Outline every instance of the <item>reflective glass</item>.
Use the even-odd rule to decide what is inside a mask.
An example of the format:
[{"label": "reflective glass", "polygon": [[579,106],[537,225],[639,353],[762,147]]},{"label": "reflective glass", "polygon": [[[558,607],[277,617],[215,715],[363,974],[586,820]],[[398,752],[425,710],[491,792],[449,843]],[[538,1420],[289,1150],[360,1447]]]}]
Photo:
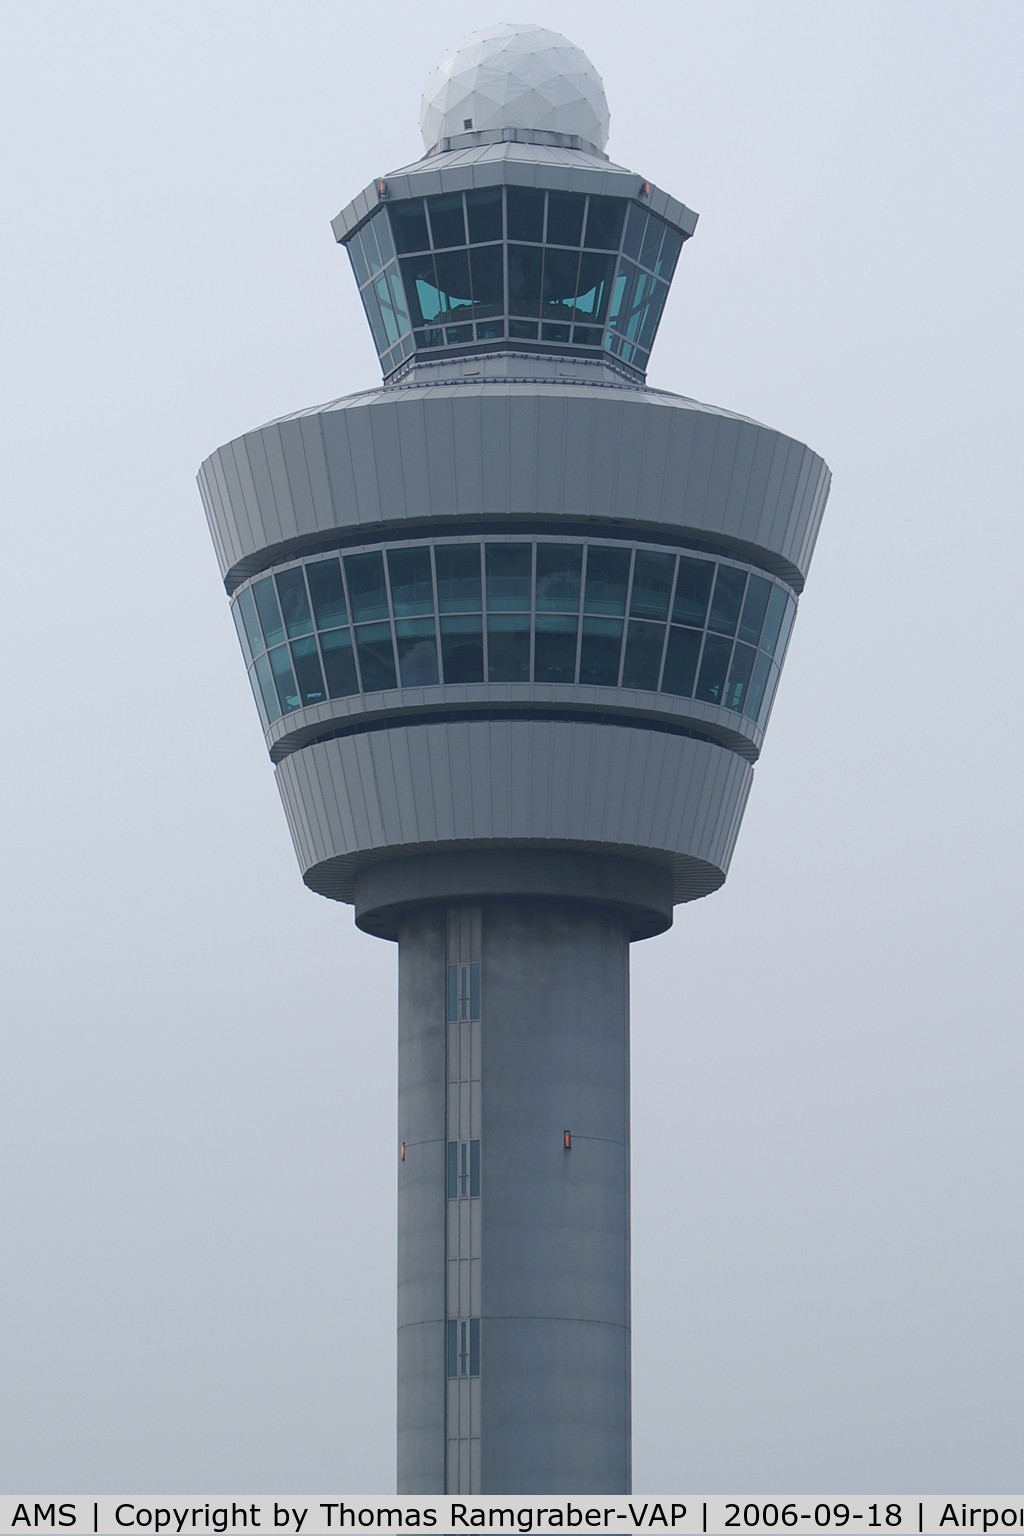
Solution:
[{"label": "reflective glass", "polygon": [[556,342],[568,342],[570,338],[570,326],[566,324],[555,324],[547,322],[541,325],[541,339]]},{"label": "reflective glass", "polygon": [[350,238],[346,244],[358,286],[361,287],[368,281],[370,274],[362,248],[361,236],[357,233]]},{"label": "reflective glass", "polygon": [[372,220],[361,230],[362,247],[369,271],[371,276],[380,271],[386,258],[382,258],[379,251]]},{"label": "reflective glass", "polygon": [[670,630],[666,652],[661,691],[682,697],[692,696],[702,638],[701,631],[672,626]]},{"label": "reflective glass", "polygon": [[546,249],[544,255],[542,317],[549,319],[572,319],[575,309],[580,254],[577,250]]},{"label": "reflective glass", "polygon": [[355,631],[360,673],[364,692],[392,689],[396,687],[395,665],[390,623],[372,623],[358,626]]},{"label": "reflective glass", "polygon": [[473,612],[481,609],[481,595],[480,548],[479,544],[440,544],[435,546],[435,561],[439,609],[441,613]]},{"label": "reflective glass", "polygon": [[372,229],[376,237],[381,259],[385,264],[394,257],[395,251],[385,210],[379,210],[372,218],[367,228]]},{"label": "reflective glass", "polygon": [[753,665],[757,652],[750,646],[737,641],[735,648],[723,699],[724,707],[737,711],[742,710],[750,679]]},{"label": "reflective glass", "polygon": [[763,651],[759,651],[756,656],[749,685],[747,691],[743,711],[745,716],[756,721],[760,708],[771,664],[770,659]]},{"label": "reflective glass", "polygon": [[582,565],[582,545],[538,543],[536,554],[536,607],[538,612],[578,612]]},{"label": "reflective glass", "polygon": [[267,652],[282,713],[288,713],[300,707],[300,701],[287,646],[283,645]]},{"label": "reflective glass", "polygon": [[428,249],[429,245],[427,226],[422,199],[419,198],[391,203],[387,211],[396,249],[400,253],[409,253]]},{"label": "reflective glass", "polygon": [[635,557],[630,602],[630,615],[663,620],[667,619],[676,557],[666,554],[638,550]]},{"label": "reflective glass", "polygon": [[760,729],[765,730],[771,710],[780,673],[779,667],[773,662],[770,667],[769,676],[758,716],[758,725]]},{"label": "reflective glass", "polygon": [[359,691],[352,646],[351,634],[348,628],[321,632],[320,643],[329,696],[333,699],[349,696]]},{"label": "reflective glass", "polygon": [[434,622],[433,618],[396,620],[395,631],[401,682],[403,687],[436,685],[439,681],[437,651]]},{"label": "reflective glass", "polygon": [[751,575],[748,581],[747,591],[738,630],[738,639],[757,646],[772,588],[772,584],[763,578]]},{"label": "reflective glass", "polygon": [[[471,1197],[480,1197],[480,1140],[472,1140],[470,1144],[470,1165],[469,1192]],[[472,1340],[471,1343],[471,1375],[472,1373]]]},{"label": "reflective glass", "polygon": [[622,247],[624,254],[634,260],[639,258],[648,216],[646,209],[633,202],[630,206]]},{"label": "reflective glass", "polygon": [[531,602],[531,581],[532,549],[530,544],[486,544],[485,550],[487,585],[487,605],[489,611],[516,611],[529,610]]},{"label": "reflective glass", "polygon": [[473,328],[471,324],[451,326],[445,328],[445,340],[449,346],[473,341]]},{"label": "reflective glass", "polygon": [[628,626],[622,676],[622,687],[657,690],[666,625],[631,620]]},{"label": "reflective glass", "polygon": [[639,275],[638,269],[629,262],[622,259],[619,264],[619,270],[614,282],[608,316],[609,324],[621,329],[624,322],[624,317],[630,307],[633,282]]},{"label": "reflective glass", "polygon": [[434,262],[437,279],[439,310],[438,318],[443,322],[460,319],[467,320],[472,317],[471,307],[472,299],[469,276],[468,252],[464,249],[435,252]]},{"label": "reflective glass", "polygon": [[462,193],[435,195],[427,199],[427,207],[434,249],[467,244],[463,212]]},{"label": "reflective glass", "polygon": [[760,647],[771,655],[774,655],[782,621],[786,610],[787,594],[781,586],[774,586],[770,598],[760,640]]},{"label": "reflective glass", "polygon": [[258,654],[264,649],[263,638],[251,589],[244,589],[239,595],[237,601],[237,610],[240,615],[252,657]]},{"label": "reflective glass", "polygon": [[433,587],[429,546],[388,551],[387,558],[393,609],[396,618],[433,613],[434,609]]},{"label": "reflective glass", "polygon": [[344,556],[345,571],[353,617],[357,621],[388,618],[389,613],[382,552],[377,551],[367,554]]},{"label": "reflective glass", "polygon": [[399,272],[397,262],[392,261],[386,269],[386,276],[392,304],[399,335],[406,335],[410,329],[410,322],[404,293],[404,289]]},{"label": "reflective glass", "polygon": [[589,247],[604,250],[618,250],[627,200],[613,197],[601,197],[590,195],[584,244]]},{"label": "reflective glass", "polygon": [[618,680],[623,624],[622,620],[603,618],[584,618],[581,644],[579,683],[599,686],[617,686]]},{"label": "reflective glass", "polygon": [[796,610],[796,605],[793,598],[789,596],[774,654],[777,660],[781,663],[784,659],[787,645]]},{"label": "reflective glass", "polygon": [[502,189],[495,187],[466,192],[466,205],[470,243],[481,243],[503,238]]},{"label": "reflective glass", "polygon": [[443,679],[446,684],[483,682],[483,670],[482,620],[479,615],[455,615],[440,618],[440,627]]},{"label": "reflective glass", "polygon": [[502,245],[473,248],[469,254],[470,261],[474,314],[477,319],[503,314],[505,306],[504,291],[504,254]]},{"label": "reflective glass", "polygon": [[[575,318],[599,323],[603,321],[610,294],[615,258],[591,252],[582,252],[576,288]],[[599,344],[599,336],[595,333],[590,344]]]},{"label": "reflective glass", "polygon": [[538,682],[572,684],[575,679],[578,622],[575,617],[540,613],[536,617],[534,680]]},{"label": "reflective glass", "polygon": [[335,559],[310,564],[305,567],[314,612],[318,629],[334,628],[347,622],[347,612],[339,562]]},{"label": "reflective glass", "polygon": [[699,700],[716,704],[721,704],[732,645],[732,640],[709,634],[706,638],[695,696]]},{"label": "reflective glass", "polygon": [[600,329],[575,326],[573,333],[573,340],[576,344],[596,347],[601,345],[601,333]]},{"label": "reflective glass", "polygon": [[[668,293],[668,285],[652,280],[653,286],[650,292],[636,332],[637,346],[641,349],[649,349],[653,342]],[[636,355],[633,360],[636,366],[642,366],[647,361]]]},{"label": "reflective glass", "polygon": [[288,637],[294,638],[311,633],[313,628],[312,620],[307,599],[305,585],[301,568],[294,568],[276,575],[277,591]]},{"label": "reflective glass", "polygon": [[469,1324],[469,1376],[478,1377],[480,1373],[480,1318],[471,1318]]},{"label": "reflective glass", "polygon": [[367,317],[378,353],[383,354],[388,348],[388,339],[381,316],[379,302],[372,282],[360,291]]},{"label": "reflective glass", "polygon": [[272,578],[268,577],[254,584],[252,590],[259,615],[265,641],[268,648],[281,643],[285,637],[283,623],[281,618]]},{"label": "reflective glass", "polygon": [[530,678],[530,614],[517,615],[497,613],[488,616],[488,681],[493,682],[528,682]]},{"label": "reflective glass", "polygon": [[650,214],[641,247],[639,261],[642,266],[651,270],[655,269],[657,260],[666,226],[656,215]]},{"label": "reflective glass", "polygon": [[657,275],[666,281],[671,282],[683,241],[682,235],[676,230],[667,226],[665,232],[659,257],[655,269]]},{"label": "reflective glass", "polygon": [[[401,259],[400,266],[405,291],[414,326],[433,325],[441,309],[441,303],[432,256],[428,253],[418,256]],[[426,341],[426,345],[439,344],[439,336],[436,342]]]},{"label": "reflective glass", "polygon": [[477,327],[477,340],[484,340],[500,338],[505,335],[505,326],[502,320],[479,323]]},{"label": "reflective glass", "polygon": [[[237,603],[233,602],[230,607],[245,661],[247,666],[253,660],[253,651],[244,627],[241,612]],[[263,649],[262,640],[260,636],[259,651]]]},{"label": "reflective glass", "polygon": [[257,658],[254,669],[258,680],[269,723],[273,724],[281,715],[282,711],[278,698],[270,663],[265,653]]},{"label": "reflective glass", "polygon": [[538,339],[538,323],[521,320],[509,320],[508,332],[510,337]]},{"label": "reflective glass", "polygon": [[603,547],[591,545],[588,549],[584,610],[589,613],[625,614],[626,596],[629,577],[631,554],[629,549]]},{"label": "reflective glass", "polygon": [[548,195],[546,242],[553,245],[580,246],[585,204],[584,194],[550,191]]},{"label": "reflective glass", "polygon": [[292,659],[300,697],[304,706],[323,702],[326,696],[315,637],[311,636],[294,641],[291,646]]},{"label": "reflective glass", "polygon": [[507,209],[507,232],[509,240],[539,242],[542,238],[544,210],[544,191],[520,187],[508,187],[506,191]]},{"label": "reflective glass", "polygon": [[515,245],[508,245],[508,297],[510,314],[536,317],[540,314],[542,266],[543,253],[541,248]]},{"label": "reflective glass", "polygon": [[719,565],[708,623],[709,629],[732,636],[736,629],[747,576],[745,571],[729,566]]}]

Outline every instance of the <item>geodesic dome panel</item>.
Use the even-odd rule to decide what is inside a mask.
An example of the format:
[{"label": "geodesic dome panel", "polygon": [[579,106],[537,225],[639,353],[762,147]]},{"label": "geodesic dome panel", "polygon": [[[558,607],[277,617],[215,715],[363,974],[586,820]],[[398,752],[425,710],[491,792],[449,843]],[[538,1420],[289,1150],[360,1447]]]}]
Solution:
[{"label": "geodesic dome panel", "polygon": [[604,151],[608,136],[610,117],[602,80],[584,53],[561,34],[531,25],[501,24],[472,33],[444,55],[427,80],[421,104],[420,125],[428,152],[443,139],[466,133],[510,128],[547,131],[576,136]]}]

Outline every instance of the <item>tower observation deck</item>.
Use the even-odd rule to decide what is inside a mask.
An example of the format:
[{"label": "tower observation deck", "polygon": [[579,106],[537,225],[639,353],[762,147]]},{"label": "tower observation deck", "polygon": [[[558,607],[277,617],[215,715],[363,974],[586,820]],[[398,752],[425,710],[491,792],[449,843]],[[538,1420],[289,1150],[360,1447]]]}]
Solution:
[{"label": "tower observation deck", "polygon": [[710,894],[725,881],[830,485],[827,465],[809,448],[752,420],[646,386],[644,373],[679,259],[698,219],[683,203],[605,157],[609,117],[602,83],[586,57],[563,37],[536,27],[496,26],[469,36],[429,76],[421,113],[426,155],[370,184],[332,222],[351,262],[384,373],[379,387],[277,420],[216,450],[198,480],[303,879],[314,892],[353,905],[360,929],[399,944],[398,1490],[405,1493],[612,1493],[630,1491],[629,945],[671,925],[674,906]]}]

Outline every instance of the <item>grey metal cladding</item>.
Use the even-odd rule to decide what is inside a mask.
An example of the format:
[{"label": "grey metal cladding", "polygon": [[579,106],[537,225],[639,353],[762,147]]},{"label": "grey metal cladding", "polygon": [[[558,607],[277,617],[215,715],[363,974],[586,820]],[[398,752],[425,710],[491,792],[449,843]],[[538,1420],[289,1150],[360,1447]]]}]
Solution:
[{"label": "grey metal cladding", "polygon": [[759,550],[770,568],[801,591],[827,496],[829,473],[821,458],[805,445],[754,422],[661,391],[554,383],[490,381],[374,390],[258,429],[217,451],[203,464],[204,503],[228,590],[250,574],[314,540],[381,527],[401,537],[401,525],[439,516],[464,519],[503,515],[616,519],[647,529],[723,539],[740,553]]},{"label": "grey metal cladding", "polygon": [[314,744],[292,754],[277,767],[277,780],[304,881],[315,891],[350,902],[355,874],[365,863],[409,852],[465,847],[541,844],[587,851],[617,852],[652,859],[673,871],[676,903],[716,890],[725,879],[752,777],[752,768],[736,754],[712,744],[631,727],[568,721],[468,721],[408,726]]}]

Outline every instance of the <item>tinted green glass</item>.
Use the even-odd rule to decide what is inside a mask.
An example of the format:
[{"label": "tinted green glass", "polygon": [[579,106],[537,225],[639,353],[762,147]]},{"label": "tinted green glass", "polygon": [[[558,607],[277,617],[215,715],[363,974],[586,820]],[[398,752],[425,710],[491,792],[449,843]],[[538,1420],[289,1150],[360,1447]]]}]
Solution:
[{"label": "tinted green glass", "polygon": [[357,622],[388,617],[388,605],[382,553],[378,552],[344,557],[345,573],[353,617]]},{"label": "tinted green glass", "polygon": [[375,234],[382,262],[385,264],[395,256],[395,249],[390,232],[390,228],[385,211],[381,209],[373,216],[367,228],[372,229]]},{"label": "tinted green glass", "polygon": [[758,725],[760,729],[765,730],[769,718],[780,673],[779,667],[773,662],[770,666],[768,679],[758,715]]},{"label": "tinted green glass", "polygon": [[452,345],[470,342],[474,339],[473,334],[473,328],[471,324],[451,326],[445,328],[445,340],[448,345]]},{"label": "tinted green glass", "polygon": [[396,618],[433,613],[434,608],[433,587],[429,547],[424,546],[414,548],[388,551],[387,559],[393,609]]},{"label": "tinted green glass", "polygon": [[676,230],[667,226],[655,270],[658,276],[662,278],[667,282],[671,282],[683,241],[682,235]]},{"label": "tinted green glass", "polygon": [[[232,602],[231,609],[233,619],[247,666],[253,659],[253,652],[248,635],[246,633],[241,613],[237,602]],[[263,651],[262,636],[260,638],[258,650]]]},{"label": "tinted green glass", "polygon": [[574,617],[556,615],[538,614],[536,622],[534,668],[534,680],[538,682],[573,684],[575,677],[578,620]]},{"label": "tinted green glass", "polygon": [[663,620],[667,618],[675,566],[675,556],[638,549],[635,556],[630,601],[630,615]]},{"label": "tinted green glass", "polygon": [[601,618],[584,618],[582,632],[579,683],[600,686],[617,686],[618,680],[623,624],[621,620]]},{"label": "tinted green glass", "polygon": [[588,549],[584,608],[587,613],[625,614],[626,596],[629,579],[631,552],[627,549],[591,545]]},{"label": "tinted green glass", "polygon": [[756,646],[759,640],[772,587],[771,583],[763,578],[751,575],[749,579],[738,630],[738,639]]},{"label": "tinted green glass", "polygon": [[[610,295],[615,258],[591,252],[582,252],[576,289],[575,319],[602,323]],[[599,337],[591,338],[591,344],[599,344]]]},{"label": "tinted green glass", "polygon": [[654,215],[650,214],[641,247],[639,258],[640,265],[653,271],[656,266],[666,225]]},{"label": "tinted green glass", "polygon": [[263,638],[251,589],[245,589],[238,595],[237,608],[240,615],[249,647],[253,656],[259,654],[264,648]]},{"label": "tinted green glass", "polygon": [[599,197],[590,195],[584,244],[589,247],[604,250],[614,250],[618,248],[627,203],[625,199],[609,197]]},{"label": "tinted green glass", "polygon": [[430,246],[422,198],[391,203],[387,210],[395,246],[399,253],[408,253],[425,250]]},{"label": "tinted green glass", "polygon": [[479,611],[482,605],[480,546],[476,544],[440,544],[435,547],[435,561],[439,609],[440,613],[451,613]]},{"label": "tinted green glass", "polygon": [[733,656],[723,700],[724,707],[736,711],[742,710],[750,681],[752,669],[757,652],[750,646],[737,641]]},{"label": "tinted green glass", "polygon": [[541,316],[550,320],[572,320],[575,310],[580,254],[575,250],[555,249],[545,249],[544,256]]},{"label": "tinted green glass", "polygon": [[679,563],[675,597],[672,616],[674,622],[697,627],[704,626],[715,568],[712,562],[681,556]]},{"label": "tinted green glass", "polygon": [[566,324],[558,324],[546,322],[541,325],[541,339],[549,341],[562,342],[568,342],[570,338],[570,326]]},{"label": "tinted green glass", "polygon": [[666,652],[661,691],[682,697],[692,696],[703,634],[697,630],[674,627],[670,629]]},{"label": "tinted green glass", "polygon": [[270,664],[267,655],[263,654],[257,658],[255,664],[255,670],[269,723],[272,724],[280,717],[282,712]]},{"label": "tinted green glass", "polygon": [[504,253],[502,245],[473,248],[469,253],[474,316],[479,319],[504,313]]},{"label": "tinted green glass", "polygon": [[743,714],[755,722],[758,716],[771,664],[769,657],[762,651],[758,651],[755,660],[743,707]]},{"label": "tinted green glass", "polygon": [[781,586],[773,586],[760,639],[760,647],[770,655],[774,654],[787,604],[787,594]]},{"label": "tinted green glass", "polygon": [[622,674],[622,686],[648,690],[657,690],[666,625],[631,620],[628,627]]},{"label": "tinted green glass", "polygon": [[477,340],[485,340],[502,338],[505,334],[505,326],[502,320],[481,322],[477,324]]},{"label": "tinted green glass", "polygon": [[370,275],[374,275],[380,271],[386,258],[381,256],[375,234],[373,219],[360,232],[362,247]]},{"label": "tinted green glass", "polygon": [[499,614],[490,615],[488,619],[488,681],[493,682],[528,682],[530,677],[530,615]]},{"label": "tinted green glass", "polygon": [[391,295],[386,274],[382,273],[373,280],[372,287],[377,299],[388,345],[392,345],[399,339],[399,324],[391,300]]},{"label": "tinted green glass", "polygon": [[335,559],[310,564],[305,567],[317,629],[335,628],[347,622],[347,612],[339,562]]},{"label": "tinted green glass", "polygon": [[478,1377],[480,1373],[480,1318],[471,1318],[469,1324],[469,1376]]},{"label": "tinted green glass", "polygon": [[393,689],[396,685],[395,664],[390,625],[385,623],[359,625],[355,631],[359,668],[364,692]]},{"label": "tinted green glass", "polygon": [[399,336],[405,336],[410,331],[410,321],[403,286],[398,267],[397,261],[392,261],[385,270],[392,306],[395,316]]},{"label": "tinted green glass", "polygon": [[292,659],[301,702],[305,706],[323,702],[326,696],[315,637],[311,636],[294,641],[291,646]]},{"label": "tinted green glass", "polygon": [[747,575],[745,571],[729,566],[719,565],[708,622],[709,628],[722,634],[733,635],[737,626]]},{"label": "tinted green glass", "polygon": [[467,242],[463,215],[462,192],[429,197],[426,201],[434,249],[463,245]]},{"label": "tinted green glass", "polygon": [[433,617],[420,619],[396,619],[395,632],[401,682],[403,687],[435,685],[439,682],[436,638]]},{"label": "tinted green glass", "polygon": [[440,627],[443,679],[446,684],[483,682],[483,670],[482,619],[477,615],[454,615],[440,618]]},{"label": "tinted green glass", "polygon": [[625,318],[630,309],[634,282],[640,276],[639,269],[624,259],[620,259],[618,272],[614,281],[608,315],[609,324],[621,330],[625,324]]},{"label": "tinted green glass", "polygon": [[502,188],[496,187],[466,192],[466,205],[469,239],[472,244],[503,239]]},{"label": "tinted green glass", "polygon": [[532,551],[530,545],[486,544],[485,550],[487,581],[487,605],[489,611],[516,611],[529,610],[531,601],[531,567]]},{"label": "tinted green glass", "polygon": [[[428,252],[418,256],[403,258],[399,263],[405,292],[414,326],[433,325],[441,309],[441,302],[432,255]],[[436,341],[425,344],[438,344]]]},{"label": "tinted green glass", "polygon": [[538,543],[536,553],[536,607],[538,612],[578,612],[582,566],[582,545]]},{"label": "tinted green glass", "polygon": [[283,645],[268,652],[275,685],[282,713],[286,714],[300,708],[300,699],[292,668],[287,646]]},{"label": "tinted green glass", "polygon": [[435,252],[434,260],[440,306],[437,318],[443,323],[460,319],[467,320],[471,318],[472,295],[469,276],[468,252],[464,249]]},{"label": "tinted green glass", "polygon": [[507,210],[507,231],[509,240],[539,242],[542,238],[544,210],[544,192],[533,189],[509,186],[506,190]]},{"label": "tinted green glass", "polygon": [[648,214],[646,209],[633,202],[630,206],[622,247],[623,254],[636,261],[639,257],[647,222]]},{"label": "tinted green glass", "polygon": [[695,695],[698,700],[721,705],[732,644],[732,640],[709,634],[706,638]]},{"label": "tinted green glass", "polygon": [[601,330],[586,327],[576,326],[573,331],[573,341],[577,344],[587,346],[598,347],[601,343]]},{"label": "tinted green glass", "polygon": [[791,629],[795,617],[796,607],[794,599],[790,596],[787,600],[787,604],[774,654],[780,665],[784,659]]},{"label": "tinted green glass", "polygon": [[379,354],[383,354],[387,349],[389,342],[381,315],[379,300],[372,282],[361,290],[361,297],[377,350]]},{"label": "tinted green glass", "polygon": [[514,320],[509,320],[508,333],[510,337],[537,339],[538,335],[538,323],[524,320]]},{"label": "tinted green glass", "polygon": [[352,648],[351,634],[348,628],[321,632],[320,642],[328,692],[332,699],[350,696],[359,691]]},{"label": "tinted green glass", "polygon": [[546,238],[548,244],[579,247],[581,240],[585,203],[585,198],[582,194],[551,191],[548,195]]},{"label": "tinted green glass", "polygon": [[370,275],[368,266],[362,249],[361,236],[357,233],[346,242],[346,247],[348,251],[358,286],[362,287],[368,280]]},{"label": "tinted green glass", "polygon": [[261,624],[265,641],[268,648],[281,643],[285,639],[284,627],[281,617],[273,581],[269,576],[256,583],[252,589]]},{"label": "tinted green glass", "polygon": [[508,301],[510,314],[532,317],[539,317],[542,288],[542,249],[524,246],[508,245]]},{"label": "tinted green glass", "polygon": [[[652,279],[653,286],[649,294],[636,334],[637,348],[648,349],[652,346],[668,293],[668,285]],[[641,366],[640,357],[634,357],[634,364]]]},{"label": "tinted green glass", "polygon": [[305,584],[301,568],[294,568],[276,575],[277,591],[288,637],[293,638],[312,633],[313,625],[306,594]]}]

